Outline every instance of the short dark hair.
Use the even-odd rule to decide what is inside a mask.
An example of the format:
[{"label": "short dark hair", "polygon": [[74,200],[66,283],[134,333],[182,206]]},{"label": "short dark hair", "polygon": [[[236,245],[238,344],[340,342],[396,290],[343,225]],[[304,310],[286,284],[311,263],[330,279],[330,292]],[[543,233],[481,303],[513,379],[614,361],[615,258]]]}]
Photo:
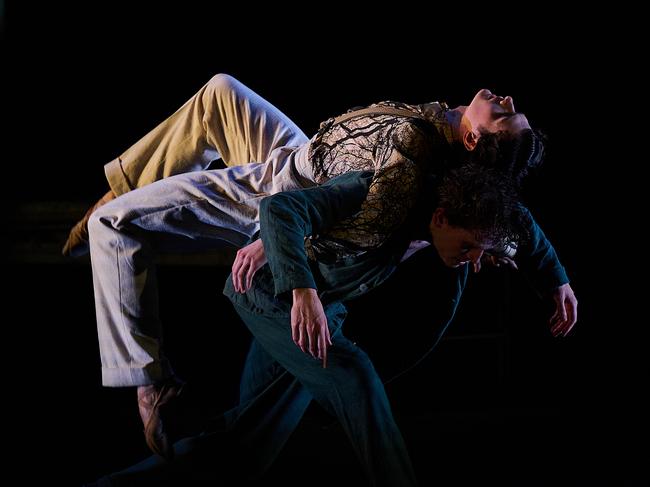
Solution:
[{"label": "short dark hair", "polygon": [[491,241],[495,247],[520,242],[526,238],[523,212],[520,204],[517,190],[511,179],[506,177],[498,170],[475,163],[469,163],[448,171],[438,182],[436,194],[437,199],[436,206],[444,209],[450,225],[465,229],[474,233],[478,239]]},{"label": "short dark hair", "polygon": [[525,129],[514,135],[501,131],[493,133],[488,133],[481,135],[474,150],[470,151],[465,159],[466,162],[475,162],[485,166],[494,168],[509,176],[517,187],[521,187],[528,176],[540,168],[545,158],[547,138],[541,130]]},{"label": "short dark hair", "polygon": [[537,172],[545,159],[547,137],[541,130],[525,129],[514,135],[510,133],[503,131],[482,134],[473,150],[469,152],[461,142],[455,142],[451,144],[445,161],[442,161],[442,167],[449,169],[468,163],[475,163],[482,166],[493,168],[499,171],[506,177],[510,178],[512,183],[520,190],[529,176]]}]

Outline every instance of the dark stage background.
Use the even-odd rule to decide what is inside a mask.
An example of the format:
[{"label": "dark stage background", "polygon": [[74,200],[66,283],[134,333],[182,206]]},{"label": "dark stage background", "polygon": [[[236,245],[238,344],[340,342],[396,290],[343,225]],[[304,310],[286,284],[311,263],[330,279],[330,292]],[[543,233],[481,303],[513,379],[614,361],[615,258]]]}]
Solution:
[{"label": "dark stage background", "polygon": [[[107,188],[102,167],[170,114],[217,72],[230,73],[276,105],[312,135],[321,121],[351,107],[388,99],[417,103],[444,99],[452,106],[466,104],[480,87],[513,96],[517,107],[550,136],[548,164],[528,192],[529,206],[557,249],[580,301],[579,322],[570,337],[553,340],[546,324],[551,309],[516,272],[487,270],[472,278],[456,319],[442,343],[416,370],[387,386],[424,485],[505,485],[528,486],[587,485],[642,485],[647,478],[647,402],[641,398],[647,386],[645,343],[630,317],[627,282],[614,272],[632,257],[611,244],[627,231],[610,202],[623,200],[625,192],[615,175],[620,164],[610,131],[596,134],[585,128],[601,122],[611,126],[613,89],[602,73],[618,69],[616,58],[603,59],[600,37],[574,34],[569,19],[538,32],[498,24],[468,35],[461,20],[430,26],[418,15],[396,18],[397,30],[374,23],[335,23],[329,31],[299,21],[238,12],[170,11],[164,21],[141,12],[105,10],[40,11],[37,16],[26,9],[9,14],[3,35],[6,133],[2,145],[6,178],[2,197],[11,212],[2,240],[9,246],[10,298],[5,326],[20,335],[4,346],[19,376],[16,450],[21,459],[35,462],[17,473],[26,484],[43,475],[61,485],[78,485],[145,457],[134,391],[101,388],[89,259],[65,260],[57,255],[68,229]],[[190,382],[184,432],[197,431],[208,417],[233,403],[248,337],[221,293],[229,255],[204,262],[170,258],[160,265],[160,291],[168,351],[181,375]],[[385,287],[351,304],[347,332],[368,350],[385,378],[429,346],[435,323],[427,322],[427,308],[433,300],[426,279],[437,256],[425,251],[404,266]],[[264,482],[281,481],[284,485],[313,484],[360,480],[360,475],[342,432],[314,407]]]}]

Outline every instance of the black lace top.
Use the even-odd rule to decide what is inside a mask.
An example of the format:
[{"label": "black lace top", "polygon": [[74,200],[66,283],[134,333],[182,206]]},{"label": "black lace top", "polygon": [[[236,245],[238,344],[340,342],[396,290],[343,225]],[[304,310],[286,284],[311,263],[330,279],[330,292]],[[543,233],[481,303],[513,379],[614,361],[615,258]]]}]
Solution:
[{"label": "black lace top", "polygon": [[[322,183],[345,172],[371,170],[376,172],[366,200],[357,214],[343,221],[327,232],[327,238],[312,241],[313,250],[330,253],[340,257],[378,247],[405,221],[418,196],[424,174],[437,172],[441,151],[446,152],[446,148],[451,141],[451,129],[444,115],[446,105],[438,103],[415,105],[386,101],[371,106],[387,106],[413,111],[426,119],[383,114],[366,115],[334,125],[334,117],[322,123],[319,132],[312,138],[308,156],[312,164],[316,181]],[[342,246],[337,241],[346,242]]]}]

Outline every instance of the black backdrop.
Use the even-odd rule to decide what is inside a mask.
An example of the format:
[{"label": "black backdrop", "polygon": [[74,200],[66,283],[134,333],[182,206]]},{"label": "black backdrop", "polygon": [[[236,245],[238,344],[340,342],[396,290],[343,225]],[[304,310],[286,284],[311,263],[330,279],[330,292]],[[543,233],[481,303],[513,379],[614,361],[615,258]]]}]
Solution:
[{"label": "black backdrop", "polygon": [[[426,484],[448,474],[461,479],[475,474],[505,485],[609,485],[623,485],[621,478],[638,478],[647,450],[633,446],[646,438],[645,408],[640,396],[648,374],[638,330],[629,327],[627,282],[612,271],[629,259],[609,244],[625,231],[614,223],[611,202],[624,193],[613,176],[619,163],[610,130],[595,133],[584,128],[611,124],[613,87],[605,75],[618,69],[616,58],[603,59],[603,36],[573,32],[570,20],[556,20],[552,27],[533,32],[520,22],[485,21],[484,30],[471,29],[462,17],[427,23],[420,15],[396,16],[397,29],[372,21],[337,21],[317,30],[309,21],[241,11],[212,11],[155,7],[166,12],[164,21],[150,11],[111,8],[30,12],[24,5],[21,11],[9,11],[3,41],[8,70],[3,80],[8,117],[3,151],[7,178],[3,195],[9,206],[58,201],[91,202],[106,190],[102,167],[180,105],[217,72],[231,73],[285,112],[311,135],[320,121],[354,106],[389,99],[418,103],[438,99],[454,105],[467,103],[477,89],[484,87],[513,96],[517,107],[550,136],[547,165],[528,194],[531,209],[557,248],[580,301],[580,320],[571,338],[553,340],[544,322],[550,310],[516,274],[487,271],[472,281],[448,340],[415,372],[388,387]],[[20,383],[29,390],[18,427],[20,451],[36,462],[54,463],[53,469],[24,470],[26,479],[43,473],[78,484],[143,457],[133,392],[100,388],[90,273],[87,261],[47,264],[11,261],[12,291],[9,305],[16,309],[20,341]],[[185,376],[196,383],[193,411],[198,419],[232,402],[248,336],[242,328],[225,323],[236,321],[220,292],[228,268],[162,266],[160,280],[170,353]],[[350,333],[372,352],[381,372],[390,375],[396,363],[406,363],[409,350],[423,349],[427,309],[426,268],[436,257],[426,252],[404,267],[386,287],[351,305]],[[299,460],[305,472],[324,464],[354,469],[340,432],[329,438],[339,455],[327,451],[322,462],[304,453],[304,439],[324,432],[306,427],[281,459],[275,475],[286,480],[287,470]],[[328,423],[315,410],[310,417],[314,424]]]}]

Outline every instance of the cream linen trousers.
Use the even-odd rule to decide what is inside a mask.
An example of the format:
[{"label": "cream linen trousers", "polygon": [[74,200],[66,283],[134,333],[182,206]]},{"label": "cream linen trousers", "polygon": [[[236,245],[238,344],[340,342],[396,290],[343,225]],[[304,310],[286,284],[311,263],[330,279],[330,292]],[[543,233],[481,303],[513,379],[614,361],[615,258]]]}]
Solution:
[{"label": "cream linen trousers", "polygon": [[[186,251],[214,248],[225,245],[243,246],[259,229],[258,209],[261,198],[275,193],[314,185],[311,168],[307,159],[309,140],[293,122],[275,107],[231,76],[220,74],[214,77],[179,110],[105,167],[110,187],[119,197],[96,210],[89,221],[90,246],[103,384],[116,387],[146,385],[172,376],[173,370],[162,349],[162,330],[159,314],[154,258],[157,251]],[[204,170],[219,157],[227,165],[225,169]]]}]

